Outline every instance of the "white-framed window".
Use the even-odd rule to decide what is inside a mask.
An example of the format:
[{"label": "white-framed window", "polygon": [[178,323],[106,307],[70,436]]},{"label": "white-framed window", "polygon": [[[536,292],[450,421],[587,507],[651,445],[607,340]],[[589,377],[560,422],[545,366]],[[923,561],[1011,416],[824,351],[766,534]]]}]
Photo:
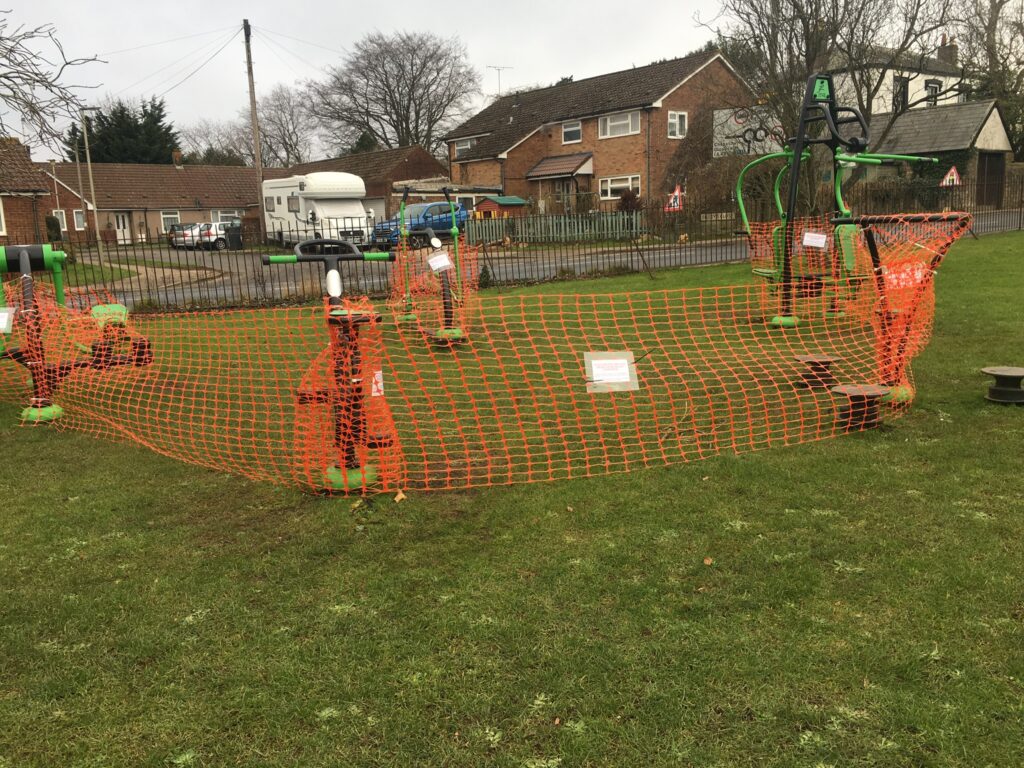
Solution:
[{"label": "white-framed window", "polygon": [[668,138],[673,139],[682,139],[687,135],[688,123],[688,112],[668,111]]},{"label": "white-framed window", "polygon": [[5,216],[3,208],[3,201],[1,196],[0,198],[0,235],[6,235],[6,227]]},{"label": "white-framed window", "polygon": [[582,141],[582,130],[581,121],[570,121],[561,124],[562,134],[562,144],[567,144],[578,143]]},{"label": "white-framed window", "polygon": [[926,106],[937,106],[938,102],[938,97],[942,87],[942,81],[933,79],[925,80]]},{"label": "white-framed window", "polygon": [[170,230],[170,227],[175,224],[180,224],[180,218],[179,211],[161,211],[161,232],[166,233]]},{"label": "white-framed window", "polygon": [[640,111],[633,111],[604,116],[599,119],[599,138],[603,139],[636,134],[640,133]]},{"label": "white-framed window", "polygon": [[224,209],[220,210],[212,210],[212,222],[231,222],[233,219],[240,218],[239,210],[235,209]]},{"label": "white-framed window", "polygon": [[599,180],[600,190],[600,196],[602,200],[612,200],[617,199],[624,191],[632,189],[639,197],[641,191],[640,184],[640,174],[624,176],[603,178]]},{"label": "white-framed window", "polygon": [[84,209],[75,209],[73,212],[74,223],[76,231],[82,231],[86,229],[86,219]]},{"label": "white-framed window", "polygon": [[60,226],[61,232],[67,231],[67,224],[65,211],[62,209],[53,209],[52,214],[58,221]]},{"label": "white-framed window", "polygon": [[300,210],[300,198],[296,195],[291,195],[287,197],[287,212],[298,213]]},{"label": "white-framed window", "polygon": [[264,198],[264,207],[267,212],[275,212],[275,196],[268,196]]},{"label": "white-framed window", "polygon": [[464,156],[476,146],[477,142],[477,138],[461,139],[454,142],[454,148],[455,152],[454,156],[456,160]]}]

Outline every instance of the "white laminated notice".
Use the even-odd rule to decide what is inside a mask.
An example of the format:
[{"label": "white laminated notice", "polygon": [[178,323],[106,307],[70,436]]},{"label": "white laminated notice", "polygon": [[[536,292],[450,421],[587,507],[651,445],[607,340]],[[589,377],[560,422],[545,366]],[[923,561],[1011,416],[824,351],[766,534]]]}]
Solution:
[{"label": "white laminated notice", "polygon": [[628,382],[630,378],[629,361],[624,358],[611,358],[613,359],[595,360],[592,363],[593,374],[592,381],[596,383],[619,383]]},{"label": "white laminated notice", "polygon": [[439,252],[428,259],[428,263],[431,269],[436,273],[452,268],[453,265],[447,252]]},{"label": "white laminated notice", "polygon": [[5,334],[10,334],[13,327],[13,321],[15,310],[7,308],[2,308],[0,311],[0,333]]},{"label": "white laminated notice", "polygon": [[626,350],[621,351],[595,352],[584,352],[584,358],[587,380],[587,391],[592,393],[622,391],[630,391],[639,389],[639,383],[635,367],[633,352]]},{"label": "white laminated notice", "polygon": [[828,244],[828,238],[827,234],[814,232],[805,232],[803,236],[803,246],[821,249],[825,249]]},{"label": "white laminated notice", "polygon": [[371,397],[379,397],[384,396],[384,387],[383,370],[374,370],[373,377],[371,384]]}]

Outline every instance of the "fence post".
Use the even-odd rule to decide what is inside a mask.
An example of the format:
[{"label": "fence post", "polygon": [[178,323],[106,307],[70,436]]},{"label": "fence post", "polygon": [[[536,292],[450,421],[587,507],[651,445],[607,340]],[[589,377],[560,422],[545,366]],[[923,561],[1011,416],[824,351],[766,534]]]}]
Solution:
[{"label": "fence post", "polygon": [[1024,230],[1024,177],[1018,177],[1016,178],[1018,190],[1018,231]]}]

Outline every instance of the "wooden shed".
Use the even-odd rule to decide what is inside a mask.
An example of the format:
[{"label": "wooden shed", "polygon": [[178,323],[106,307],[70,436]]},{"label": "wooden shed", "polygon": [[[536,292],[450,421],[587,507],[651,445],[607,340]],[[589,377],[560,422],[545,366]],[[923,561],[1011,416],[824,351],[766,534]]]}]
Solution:
[{"label": "wooden shed", "polygon": [[527,215],[527,202],[519,196],[506,196],[492,195],[484,198],[477,203],[474,210],[474,218],[485,219],[521,217]]}]

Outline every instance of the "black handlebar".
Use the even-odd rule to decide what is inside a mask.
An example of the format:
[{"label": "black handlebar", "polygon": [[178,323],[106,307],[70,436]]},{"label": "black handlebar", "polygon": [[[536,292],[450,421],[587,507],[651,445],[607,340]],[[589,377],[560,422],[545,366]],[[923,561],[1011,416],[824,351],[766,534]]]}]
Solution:
[{"label": "black handlebar", "polygon": [[451,205],[450,192],[448,187],[442,187],[441,191],[450,207]]},{"label": "black handlebar", "polygon": [[956,222],[961,224],[968,223],[971,218],[971,214],[964,212],[903,214],[883,215],[872,215],[837,217],[832,218],[832,224],[855,224],[861,226],[905,223],[929,223]]},{"label": "black handlebar", "polygon": [[[295,247],[293,254],[273,255],[264,255],[261,260],[264,265],[291,263],[299,263],[318,262],[323,263],[328,270],[337,269],[340,262],[345,261],[394,261],[396,257],[394,253],[374,252],[362,253],[357,246],[348,241],[331,239],[312,239],[298,243]],[[327,246],[345,248],[349,252],[335,253],[305,253],[304,248]]]}]

